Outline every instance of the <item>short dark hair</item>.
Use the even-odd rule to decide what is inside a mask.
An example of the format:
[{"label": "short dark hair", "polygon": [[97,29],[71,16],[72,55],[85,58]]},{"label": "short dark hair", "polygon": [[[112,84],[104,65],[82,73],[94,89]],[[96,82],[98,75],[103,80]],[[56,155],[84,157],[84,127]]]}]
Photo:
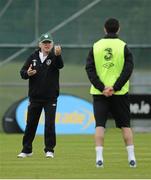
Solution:
[{"label": "short dark hair", "polygon": [[109,33],[116,33],[118,31],[120,24],[119,26],[119,21],[117,19],[113,18],[110,18],[106,20],[104,26],[108,34]]}]

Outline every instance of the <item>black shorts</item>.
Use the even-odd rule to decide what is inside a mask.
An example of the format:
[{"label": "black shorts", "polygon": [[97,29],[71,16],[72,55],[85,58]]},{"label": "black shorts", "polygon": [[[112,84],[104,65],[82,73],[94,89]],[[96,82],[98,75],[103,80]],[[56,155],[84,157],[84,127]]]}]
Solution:
[{"label": "black shorts", "polygon": [[109,113],[115,119],[116,127],[120,128],[125,127],[130,127],[130,107],[129,98],[128,94],[124,95],[114,95],[110,97],[106,97],[103,95],[93,95],[93,103],[94,115],[96,123],[96,127],[101,126],[105,128],[106,122],[109,116]]}]

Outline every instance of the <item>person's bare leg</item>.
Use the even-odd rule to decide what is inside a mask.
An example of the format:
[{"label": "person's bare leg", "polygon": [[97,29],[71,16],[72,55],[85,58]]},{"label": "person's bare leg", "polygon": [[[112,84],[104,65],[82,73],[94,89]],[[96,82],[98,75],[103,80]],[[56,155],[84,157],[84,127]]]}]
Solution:
[{"label": "person's bare leg", "polygon": [[[96,151],[96,163],[100,163],[96,165],[98,166],[96,167],[103,167],[103,152],[104,138],[104,131],[105,131],[104,127],[98,126],[100,127],[96,127],[95,138],[96,149],[95,147]],[[101,163],[102,161],[102,165]]]},{"label": "person's bare leg", "polygon": [[133,166],[131,166],[131,164],[130,165],[131,167],[136,167],[136,160],[134,150],[133,136],[132,129],[130,128],[122,128],[122,131],[123,137],[126,147],[128,154],[128,160],[130,164],[131,162],[133,164],[135,161],[135,165]]}]

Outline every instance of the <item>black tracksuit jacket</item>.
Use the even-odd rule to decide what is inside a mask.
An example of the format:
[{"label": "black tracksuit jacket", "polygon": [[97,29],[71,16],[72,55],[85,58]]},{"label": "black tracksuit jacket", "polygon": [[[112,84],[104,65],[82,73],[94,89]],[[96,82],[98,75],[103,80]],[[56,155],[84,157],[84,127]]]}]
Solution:
[{"label": "black tracksuit jacket", "polygon": [[[125,45],[124,50],[124,66],[122,71],[119,77],[116,81],[113,87],[114,89],[114,91],[119,91],[129,79],[132,73],[134,65],[133,62],[133,58],[132,54],[127,46],[128,45]],[[94,61],[93,48],[92,48],[89,53],[88,58],[87,56],[86,68],[85,66],[87,74],[90,81],[94,86],[94,87],[98,89],[102,92],[103,91],[105,86],[104,86],[103,82],[99,78],[96,72],[95,63]],[[105,38],[117,38],[119,37],[115,34],[109,34],[104,37]]]},{"label": "black tracksuit jacket", "polygon": [[[63,62],[61,55],[59,56],[55,56],[53,48],[51,51],[43,63],[42,64],[39,55],[39,53],[40,49],[39,49],[29,56],[29,57],[23,66],[20,72],[21,77],[24,79],[29,79],[29,88],[28,95],[30,99],[30,101],[48,101],[58,97],[59,93],[59,69],[63,68],[64,65]],[[31,63],[32,64],[33,64],[33,60],[36,60],[36,65],[35,70],[36,68],[37,72],[36,74],[32,76],[28,76],[27,71]]]}]

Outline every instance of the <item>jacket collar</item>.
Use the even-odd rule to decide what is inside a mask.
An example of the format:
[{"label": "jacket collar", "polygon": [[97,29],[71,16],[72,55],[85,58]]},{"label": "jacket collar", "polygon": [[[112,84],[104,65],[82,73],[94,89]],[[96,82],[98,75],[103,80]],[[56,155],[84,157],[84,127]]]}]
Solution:
[{"label": "jacket collar", "polygon": [[[49,58],[54,55],[54,48],[52,48],[52,49],[48,55],[47,58]],[[41,51],[41,49],[39,48],[37,49],[36,49],[34,53],[35,55],[35,56],[39,57],[39,51]]]},{"label": "jacket collar", "polygon": [[118,38],[118,35],[114,33],[109,33],[107,34],[106,34],[104,38],[114,38],[112,39],[117,38]]}]

